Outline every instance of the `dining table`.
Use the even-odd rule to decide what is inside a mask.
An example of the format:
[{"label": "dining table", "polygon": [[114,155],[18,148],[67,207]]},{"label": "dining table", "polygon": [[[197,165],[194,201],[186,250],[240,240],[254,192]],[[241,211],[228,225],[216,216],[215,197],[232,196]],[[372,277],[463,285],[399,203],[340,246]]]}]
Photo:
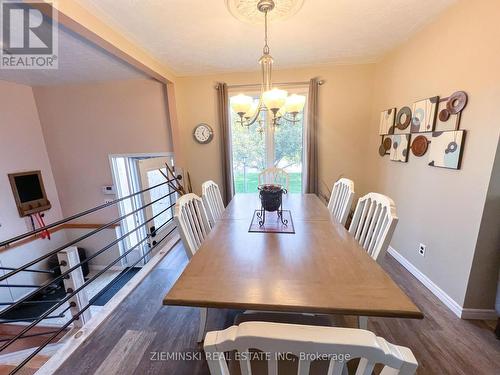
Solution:
[{"label": "dining table", "polygon": [[360,245],[344,226],[336,221],[324,203],[314,194],[284,194],[282,205],[284,210],[289,210],[293,221],[294,233],[265,233],[248,231],[255,211],[260,209],[261,205],[258,194],[236,194],[191,260],[163,300],[163,304],[168,305],[245,310],[331,314],[422,319],[423,315],[419,309],[383,269]]}]

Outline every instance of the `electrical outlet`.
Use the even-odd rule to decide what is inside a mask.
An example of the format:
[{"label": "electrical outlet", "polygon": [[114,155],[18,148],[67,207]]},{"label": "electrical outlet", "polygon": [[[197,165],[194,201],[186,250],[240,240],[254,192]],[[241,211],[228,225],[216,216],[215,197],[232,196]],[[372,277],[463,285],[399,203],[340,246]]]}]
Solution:
[{"label": "electrical outlet", "polygon": [[114,201],[113,199],[105,199],[104,202],[104,204],[108,204]]},{"label": "electrical outlet", "polygon": [[419,245],[419,253],[421,256],[425,256],[426,249],[426,245],[425,245],[421,243]]}]

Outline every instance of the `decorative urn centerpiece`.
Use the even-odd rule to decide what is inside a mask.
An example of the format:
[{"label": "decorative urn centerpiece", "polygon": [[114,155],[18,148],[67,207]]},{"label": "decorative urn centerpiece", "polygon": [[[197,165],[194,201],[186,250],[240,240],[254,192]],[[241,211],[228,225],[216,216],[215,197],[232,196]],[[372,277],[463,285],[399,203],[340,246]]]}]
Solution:
[{"label": "decorative urn centerpiece", "polygon": [[260,220],[258,225],[263,226],[265,222],[265,212],[277,212],[278,217],[284,225],[287,225],[288,221],[283,219],[282,211],[283,213],[282,200],[283,194],[287,194],[287,190],[281,185],[275,184],[263,184],[258,186],[260,200],[261,202],[261,210],[257,214]]}]

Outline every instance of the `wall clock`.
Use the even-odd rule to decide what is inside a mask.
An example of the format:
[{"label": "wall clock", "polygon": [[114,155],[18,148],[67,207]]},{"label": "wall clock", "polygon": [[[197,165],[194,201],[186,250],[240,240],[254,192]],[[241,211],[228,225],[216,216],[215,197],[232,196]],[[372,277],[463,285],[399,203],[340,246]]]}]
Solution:
[{"label": "wall clock", "polygon": [[214,135],[214,131],[213,130],[209,125],[204,123],[199,123],[194,129],[193,134],[194,138],[198,143],[202,144],[206,144],[212,141]]}]

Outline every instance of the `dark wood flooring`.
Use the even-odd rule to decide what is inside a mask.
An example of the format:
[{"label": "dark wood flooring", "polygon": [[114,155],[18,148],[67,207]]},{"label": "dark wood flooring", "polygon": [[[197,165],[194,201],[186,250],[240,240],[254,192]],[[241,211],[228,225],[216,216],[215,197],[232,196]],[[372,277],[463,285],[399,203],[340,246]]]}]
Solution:
[{"label": "dark wood flooring", "polygon": [[[199,314],[195,308],[162,306],[162,298],[178,277],[187,263],[182,245],[178,244],[171,252],[97,331],[94,335],[77,350],[56,374],[61,375],[96,374],[150,374],[203,375],[209,374],[205,361],[198,358],[202,352],[196,342]],[[383,267],[421,309],[425,315],[425,320],[382,318],[370,318],[368,328],[391,342],[410,347],[419,362],[418,375],[457,375],[487,375],[500,374],[500,341],[495,338],[492,326],[483,321],[470,321],[460,320],[431,293],[391,257],[387,254]],[[236,311],[210,309],[208,330],[221,329],[232,325]],[[168,358],[168,353],[182,353],[183,358]],[[355,318],[346,318],[347,323],[354,326]],[[190,355],[195,358],[187,360]]]}]

